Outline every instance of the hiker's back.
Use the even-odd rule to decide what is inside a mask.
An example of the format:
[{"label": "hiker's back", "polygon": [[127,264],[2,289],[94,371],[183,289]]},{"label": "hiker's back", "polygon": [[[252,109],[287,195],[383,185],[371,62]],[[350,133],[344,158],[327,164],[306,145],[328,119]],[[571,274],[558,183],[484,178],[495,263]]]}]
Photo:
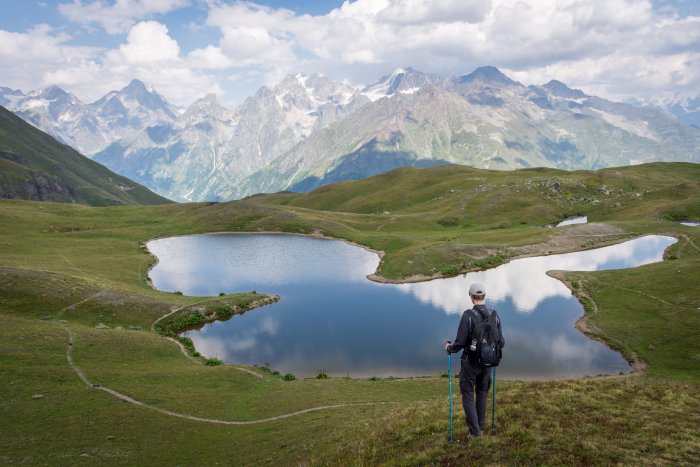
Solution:
[{"label": "hiker's back", "polygon": [[493,367],[499,365],[502,355],[503,339],[500,327],[500,320],[496,310],[490,309],[483,305],[473,307],[469,312],[472,323],[471,341],[468,350],[467,357],[471,363],[482,365],[486,367]]}]

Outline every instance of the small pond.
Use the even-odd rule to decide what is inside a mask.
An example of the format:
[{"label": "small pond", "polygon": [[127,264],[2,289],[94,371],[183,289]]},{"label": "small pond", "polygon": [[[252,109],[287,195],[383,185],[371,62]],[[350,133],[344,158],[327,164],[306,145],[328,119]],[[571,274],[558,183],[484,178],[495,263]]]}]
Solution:
[{"label": "small pond", "polygon": [[555,225],[555,227],[560,227],[570,225],[580,224],[584,224],[588,222],[588,220],[587,216],[573,216],[562,221]]},{"label": "small pond", "polygon": [[682,221],[681,224],[686,226],[695,227],[700,226],[700,222],[692,221]]},{"label": "small pond", "polygon": [[648,236],[607,247],[576,253],[518,259],[490,270],[426,282],[406,284],[378,284],[365,278],[378,267],[378,255],[341,241],[290,235],[264,234],[210,234],[166,238],[148,242],[148,248],[160,261],[149,273],[156,289],[199,296],[246,291],[254,291],[281,295],[281,301],[187,333],[201,354],[236,363],[259,365],[268,363],[272,368],[301,377],[315,376],[321,369],[334,376],[370,377],[436,375],[446,371],[447,359],[442,347],[445,340],[454,338],[462,311],[471,305],[466,292],[471,281],[483,282],[487,290],[487,304],[498,310],[504,324],[506,347],[498,374],[505,378],[533,379],[616,373],[630,370],[628,363],[617,353],[578,332],[573,325],[583,312],[580,304],[563,284],[544,273],[553,269],[589,271],[632,267],[661,260],[665,248],[676,242],[672,237]]}]

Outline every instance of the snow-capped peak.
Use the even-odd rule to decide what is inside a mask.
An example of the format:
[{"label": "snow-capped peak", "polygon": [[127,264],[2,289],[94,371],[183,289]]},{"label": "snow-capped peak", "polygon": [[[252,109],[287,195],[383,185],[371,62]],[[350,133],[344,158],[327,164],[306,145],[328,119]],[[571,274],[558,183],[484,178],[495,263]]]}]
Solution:
[{"label": "snow-capped peak", "polygon": [[46,88],[33,91],[15,101],[15,110],[22,112],[42,108],[51,113],[55,118],[59,118],[66,109],[79,107],[83,105],[78,98],[57,86],[53,85]]},{"label": "snow-capped peak", "polygon": [[321,74],[309,74],[298,73],[293,75],[288,75],[271,91],[282,111],[288,112],[294,109],[298,111],[313,112],[319,107],[328,103],[336,106],[341,105],[346,105],[357,95],[357,91],[348,85],[336,82]]},{"label": "snow-capped peak", "polygon": [[0,105],[4,106],[11,110],[15,107],[18,101],[25,97],[24,93],[20,90],[11,89],[6,87],[0,87]]},{"label": "snow-capped peak", "polygon": [[391,74],[383,77],[376,83],[367,86],[360,92],[372,101],[375,101],[384,97],[390,97],[398,93],[405,94],[411,94],[419,90],[422,86],[430,81],[430,77],[409,67],[405,68],[399,67],[394,70]]},{"label": "snow-capped peak", "polygon": [[27,99],[44,99],[48,101],[59,101],[63,103],[76,104],[81,102],[74,96],[56,85],[53,85],[48,87],[30,92],[27,96]]}]

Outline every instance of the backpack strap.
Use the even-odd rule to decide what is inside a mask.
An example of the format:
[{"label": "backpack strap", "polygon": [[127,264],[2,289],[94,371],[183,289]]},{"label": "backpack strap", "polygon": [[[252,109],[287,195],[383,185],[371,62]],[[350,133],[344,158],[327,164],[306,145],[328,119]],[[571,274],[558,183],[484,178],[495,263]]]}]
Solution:
[{"label": "backpack strap", "polygon": [[478,322],[483,321],[484,318],[482,314],[480,313],[474,307],[469,310],[475,319],[472,319],[472,316],[470,316],[470,335],[474,332],[474,328]]},{"label": "backpack strap", "polygon": [[[475,307],[474,307],[470,310],[472,311],[474,315],[478,316],[481,321],[484,321],[488,319],[488,316],[486,316],[479,310]],[[487,308],[491,314],[492,312],[493,314],[494,310]]]}]

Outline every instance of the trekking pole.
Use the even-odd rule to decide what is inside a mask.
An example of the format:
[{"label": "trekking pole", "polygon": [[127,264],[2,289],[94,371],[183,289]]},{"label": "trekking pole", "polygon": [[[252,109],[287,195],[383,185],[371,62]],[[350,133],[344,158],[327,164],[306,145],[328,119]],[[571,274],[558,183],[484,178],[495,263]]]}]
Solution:
[{"label": "trekking pole", "polygon": [[453,442],[453,405],[452,398],[453,400],[452,391],[452,372],[451,357],[451,353],[448,352],[448,368],[449,390],[449,413],[450,435],[450,444],[454,443]]},{"label": "trekking pole", "polygon": [[495,411],[496,389],[496,368],[494,365],[493,370],[493,381],[492,402],[492,434],[495,433]]}]

